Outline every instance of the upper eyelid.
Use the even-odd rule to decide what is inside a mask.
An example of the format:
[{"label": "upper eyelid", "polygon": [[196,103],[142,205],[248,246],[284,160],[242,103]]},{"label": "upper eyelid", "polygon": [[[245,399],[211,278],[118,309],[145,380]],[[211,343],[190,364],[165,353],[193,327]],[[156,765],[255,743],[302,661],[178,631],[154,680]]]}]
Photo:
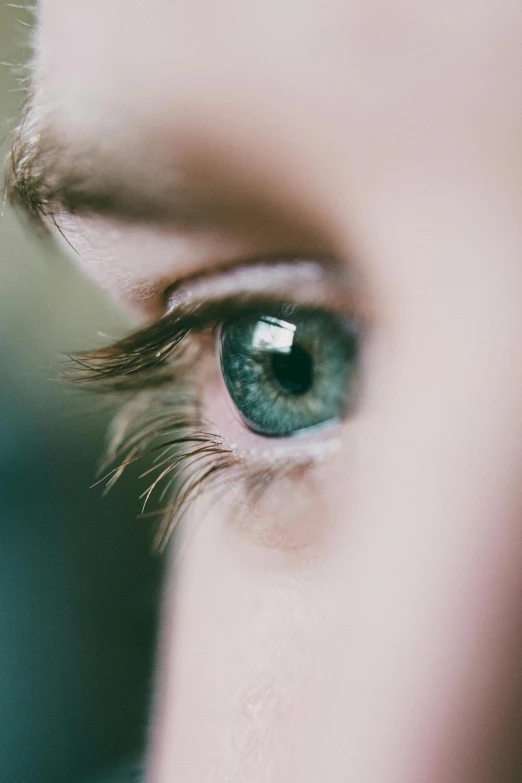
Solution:
[{"label": "upper eyelid", "polygon": [[97,389],[111,391],[136,389],[147,385],[144,376],[148,374],[147,383],[156,386],[173,381],[172,371],[165,371],[166,359],[175,352],[190,332],[199,331],[218,324],[231,315],[287,303],[300,307],[311,307],[315,309],[348,309],[353,317],[361,308],[356,287],[351,284],[342,289],[337,278],[332,285],[331,268],[316,261],[297,259],[293,261],[278,259],[274,262],[262,261],[236,267],[228,271],[196,278],[174,288],[168,298],[166,313],[157,321],[105,347],[70,356],[74,363],[73,370],[65,374],[72,381],[94,385]]}]

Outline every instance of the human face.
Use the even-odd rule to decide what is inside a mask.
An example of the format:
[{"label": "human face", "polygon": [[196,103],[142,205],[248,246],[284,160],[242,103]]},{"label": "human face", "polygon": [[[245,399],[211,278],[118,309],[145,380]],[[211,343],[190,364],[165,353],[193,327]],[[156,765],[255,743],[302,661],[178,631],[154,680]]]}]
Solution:
[{"label": "human face", "polygon": [[[11,190],[78,252],[77,260],[117,301],[139,313],[149,325],[202,296],[234,310],[252,296],[338,314],[361,331],[356,392],[342,419],[293,437],[268,437],[249,428],[235,412],[214,351],[212,328],[194,336],[200,344],[186,375],[199,380],[200,405],[216,442],[227,444],[230,461],[218,489],[205,486],[183,515],[168,551],[172,567],[166,590],[149,753],[149,783],[318,783],[479,783],[520,780],[515,751],[519,734],[522,570],[522,362],[519,355],[522,330],[522,6],[518,0],[458,0],[424,3],[353,0],[184,2],[153,0],[41,0],[36,41],[33,100],[19,143]],[[251,492],[261,471],[263,492]]]}]

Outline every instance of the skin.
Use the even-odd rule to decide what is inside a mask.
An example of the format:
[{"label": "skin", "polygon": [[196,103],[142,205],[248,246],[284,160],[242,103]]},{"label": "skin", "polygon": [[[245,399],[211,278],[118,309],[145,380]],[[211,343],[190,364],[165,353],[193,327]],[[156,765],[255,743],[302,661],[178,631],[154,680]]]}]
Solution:
[{"label": "skin", "polygon": [[[207,190],[232,205],[227,219],[196,228],[95,216],[59,216],[60,227],[79,253],[75,260],[116,299],[148,321],[161,315],[165,290],[179,279],[236,260],[298,250],[302,256],[331,255],[359,275],[373,322],[364,358],[363,387],[358,411],[334,432],[315,441],[322,455],[306,480],[298,476],[275,487],[273,497],[237,524],[226,502],[196,509],[169,551],[172,568],[166,593],[149,751],[148,783],[318,783],[497,783],[521,779],[516,752],[521,727],[522,579],[522,364],[519,360],[522,329],[522,7],[519,0],[456,0],[427,3],[350,0],[185,2],[154,0],[43,0],[40,7],[34,71],[35,106],[40,122],[54,125],[70,147],[101,143],[117,170],[134,173],[151,166],[205,180]],[[216,403],[214,419],[230,438],[247,437]],[[294,527],[307,531],[307,546],[294,546]],[[268,532],[259,536],[258,516]]]}]

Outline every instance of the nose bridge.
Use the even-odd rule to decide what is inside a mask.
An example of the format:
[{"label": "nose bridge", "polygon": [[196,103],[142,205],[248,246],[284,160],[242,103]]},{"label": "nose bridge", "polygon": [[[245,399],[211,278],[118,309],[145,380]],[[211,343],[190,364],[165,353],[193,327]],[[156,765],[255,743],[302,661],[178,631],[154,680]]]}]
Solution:
[{"label": "nose bridge", "polygon": [[[408,514],[426,516],[426,510],[414,512],[415,505],[428,507],[449,518],[457,514],[480,518],[490,506],[498,514],[504,505],[518,502],[518,477],[522,469],[522,236],[518,211],[513,208],[512,194],[503,182],[468,163],[459,168],[448,162],[443,166],[431,158],[425,162],[425,178],[415,179],[409,169],[379,191],[373,192],[357,226],[363,258],[367,259],[369,287],[375,297],[375,329],[370,338],[366,377],[365,432],[358,446],[364,461],[361,484],[369,499],[374,488],[372,504],[388,494],[395,504],[413,504]],[[382,508],[376,518],[387,518],[386,508]]]},{"label": "nose bridge", "polygon": [[425,308],[412,306],[407,333],[398,336],[393,350],[376,349],[378,389],[374,389],[360,429],[360,460],[354,481],[355,501],[341,528],[346,539],[339,551],[350,554],[334,578],[345,587],[343,615],[337,618],[343,630],[339,665],[352,706],[347,728],[353,748],[354,779],[399,780],[403,783],[505,781],[498,771],[506,749],[506,732],[516,732],[518,665],[522,631],[520,607],[522,600],[522,388],[519,354],[519,320],[516,291],[504,296],[503,286],[487,289],[487,280],[476,280],[474,291],[459,290],[444,296],[442,289]]}]

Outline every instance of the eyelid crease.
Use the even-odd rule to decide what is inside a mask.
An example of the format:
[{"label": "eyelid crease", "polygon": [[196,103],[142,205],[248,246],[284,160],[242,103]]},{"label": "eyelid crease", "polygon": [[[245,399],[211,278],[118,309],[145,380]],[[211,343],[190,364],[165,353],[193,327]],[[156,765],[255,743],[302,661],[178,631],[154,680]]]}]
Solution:
[{"label": "eyelid crease", "polygon": [[319,306],[326,306],[336,309],[339,304],[338,300],[340,291],[345,295],[355,287],[355,277],[352,269],[343,269],[334,258],[324,257],[315,258],[296,255],[286,255],[276,258],[263,258],[237,263],[217,271],[212,270],[198,274],[175,284],[166,292],[167,312],[195,300],[218,300],[231,295],[263,294],[267,298],[273,296],[276,303],[284,299],[296,299],[296,304]]}]

